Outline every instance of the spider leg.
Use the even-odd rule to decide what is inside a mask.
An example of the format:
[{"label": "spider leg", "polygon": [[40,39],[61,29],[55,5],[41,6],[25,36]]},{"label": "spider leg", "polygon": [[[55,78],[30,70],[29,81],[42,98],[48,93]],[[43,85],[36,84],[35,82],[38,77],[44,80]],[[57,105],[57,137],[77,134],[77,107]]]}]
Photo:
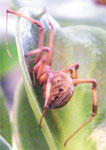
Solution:
[{"label": "spider leg", "polygon": [[[37,75],[37,79],[39,79],[40,76],[45,65],[46,61],[47,60],[43,59],[37,63],[33,68],[32,70],[33,76],[33,82],[35,86],[35,72],[38,71]],[[41,67],[40,68],[40,69],[37,68]]]},{"label": "spider leg", "polygon": [[46,88],[45,99],[44,107],[42,115],[39,123],[39,127],[41,127],[41,124],[44,116],[48,108],[50,98],[50,94],[51,84],[53,77],[52,73],[47,74],[49,75],[47,82]]},{"label": "spider leg", "polygon": [[39,48],[32,50],[26,54],[25,55],[25,60],[29,74],[30,74],[29,68],[28,57],[39,53],[44,52],[42,51],[49,52],[50,50],[50,48],[48,47],[42,47],[40,48]]},{"label": "spider leg", "polygon": [[[44,28],[40,22],[31,18],[24,15],[18,12],[16,12],[12,10],[6,10],[6,38],[5,36],[6,49],[9,56],[12,57],[10,52],[8,48],[8,13],[10,13],[24,18],[28,20],[39,27],[40,27],[40,31],[39,42],[38,46],[39,48],[43,46],[44,34]],[[40,58],[41,52],[39,52],[36,57],[35,63],[36,62],[38,62]]]},{"label": "spider leg", "polygon": [[90,122],[88,121],[90,121],[96,116],[97,110],[97,97],[96,90],[97,84],[95,79],[75,79],[73,80],[75,85],[77,84],[86,83],[92,83],[92,92],[93,104],[92,113],[90,117],[89,116],[88,120],[83,123],[70,137],[65,141],[64,146],[66,146],[66,145],[71,138],[81,129],[87,124]]},{"label": "spider leg", "polygon": [[[43,56],[40,61],[36,64],[35,65],[32,70],[33,74],[33,82],[35,86],[35,73],[37,69],[38,71],[37,76],[37,78],[38,80],[41,74],[45,64],[47,60],[47,58]],[[30,56],[38,53],[41,52],[45,51],[47,54],[51,49],[48,47],[42,47],[31,51],[26,54],[25,55],[25,61],[28,69],[29,75],[30,73],[28,60],[28,56]],[[38,69],[40,65],[40,69],[38,70],[37,67]]]},{"label": "spider leg", "polygon": [[44,117],[47,110],[47,108],[43,108],[43,110],[41,118],[39,124],[40,129],[41,128],[41,124]]},{"label": "spider leg", "polygon": [[[47,54],[48,56],[47,55],[48,59],[47,58],[48,61],[48,65],[50,65],[51,67],[52,63],[53,51],[54,35],[54,29],[53,25],[50,20],[49,15],[46,9],[44,9],[44,11],[47,17],[48,22],[51,28],[50,33],[49,46],[51,49],[51,51]],[[45,53],[45,55],[46,55],[46,54]]]},{"label": "spider leg", "polygon": [[[67,73],[70,72],[72,80],[73,79],[79,78],[78,77],[78,73],[79,63],[75,63],[70,66],[64,69],[63,72]],[[75,74],[73,74],[73,70],[75,67]]]}]

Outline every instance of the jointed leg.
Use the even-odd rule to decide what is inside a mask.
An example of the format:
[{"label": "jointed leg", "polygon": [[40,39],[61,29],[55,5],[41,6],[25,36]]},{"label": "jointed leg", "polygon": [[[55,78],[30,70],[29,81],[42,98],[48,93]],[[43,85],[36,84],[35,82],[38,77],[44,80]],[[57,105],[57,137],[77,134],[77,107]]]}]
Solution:
[{"label": "jointed leg", "polygon": [[45,14],[47,15],[47,19],[49,24],[51,28],[50,33],[49,46],[51,49],[51,51],[48,55],[48,65],[50,65],[51,67],[52,63],[53,51],[54,35],[54,29],[53,25],[50,20],[49,17],[48,13],[46,9],[44,9]]},{"label": "jointed leg", "polygon": [[[37,78],[38,80],[40,75],[41,75],[43,67],[44,68],[46,61],[46,59],[43,59],[37,63],[33,68],[32,70],[33,76],[33,82],[35,86],[35,72],[38,71],[39,71],[37,74]],[[40,65],[40,69],[39,67]],[[39,68],[39,69],[38,70],[38,68]]]},{"label": "jointed leg", "polygon": [[41,128],[41,124],[44,117],[47,110],[47,108],[43,108],[43,110],[41,118],[39,124],[40,129]]},{"label": "jointed leg", "polygon": [[48,52],[51,50],[49,47],[42,47],[34,50],[32,50],[26,54],[25,55],[25,59],[27,67],[29,74],[30,74],[29,68],[28,57],[39,53],[42,53],[43,51]]},{"label": "jointed leg", "polygon": [[[78,77],[78,73],[79,63],[75,63],[70,66],[64,69],[63,72],[67,73],[70,72],[71,76],[72,79],[76,79]],[[73,70],[75,67],[75,74],[73,74]]]},{"label": "jointed leg", "polygon": [[[51,49],[48,47],[42,47],[31,51],[26,54],[25,55],[25,60],[29,74],[30,74],[29,66],[28,59],[29,56],[34,55],[41,52],[45,51],[46,53],[50,52]],[[37,68],[41,65],[43,68],[45,64],[47,58],[42,58],[33,68],[33,72],[32,70],[33,74],[33,80],[35,86],[35,73]],[[36,75],[39,76],[39,73]],[[40,66],[40,68],[41,68],[41,67]],[[40,73],[40,70],[39,71]]]},{"label": "jointed leg", "polygon": [[[8,24],[8,13],[10,13],[24,18],[28,20],[34,24],[36,24],[39,28],[40,26],[40,31],[39,42],[38,46],[39,48],[43,46],[44,34],[44,28],[40,22],[29,17],[25,16],[22,14],[21,13],[10,10],[7,10],[6,13],[6,49],[9,56],[12,57],[11,54],[8,49],[8,26],[7,28]],[[36,57],[36,62],[38,62],[40,58],[41,52],[39,52]]]},{"label": "jointed leg", "polygon": [[80,126],[81,127],[77,129],[65,142],[64,146],[66,146],[67,142],[82,128],[87,124],[90,122],[88,121],[90,121],[96,116],[97,110],[97,98],[96,89],[97,83],[96,85],[96,80],[92,79],[75,79],[73,80],[75,85],[77,84],[86,83],[92,83],[92,91],[93,103],[92,114],[87,121],[86,121]]},{"label": "jointed leg", "polygon": [[45,100],[44,107],[41,119],[40,120],[39,126],[41,127],[41,124],[44,116],[48,108],[50,98],[50,94],[51,84],[53,77],[52,73],[49,73],[49,77],[48,78],[46,87]]}]

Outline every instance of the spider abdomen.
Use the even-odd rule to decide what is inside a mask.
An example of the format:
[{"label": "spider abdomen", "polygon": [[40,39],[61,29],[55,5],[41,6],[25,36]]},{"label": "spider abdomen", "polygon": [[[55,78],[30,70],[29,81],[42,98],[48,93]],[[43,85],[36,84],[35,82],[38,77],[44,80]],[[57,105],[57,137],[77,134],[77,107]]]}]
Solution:
[{"label": "spider abdomen", "polygon": [[74,92],[74,87],[73,80],[65,73],[61,71],[62,72],[53,72],[53,74],[54,76],[51,84],[50,97],[48,108],[52,109],[57,108],[58,108],[62,107],[68,103],[72,96]]}]

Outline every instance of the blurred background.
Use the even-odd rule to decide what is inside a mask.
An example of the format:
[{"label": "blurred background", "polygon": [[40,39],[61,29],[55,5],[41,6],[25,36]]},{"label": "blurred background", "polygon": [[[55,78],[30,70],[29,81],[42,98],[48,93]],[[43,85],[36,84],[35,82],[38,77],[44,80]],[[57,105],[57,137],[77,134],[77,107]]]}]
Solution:
[{"label": "blurred background", "polygon": [[[0,0],[0,85],[7,99],[8,105],[8,109],[11,113],[12,108],[14,92],[17,85],[17,84],[22,77],[21,72],[18,61],[16,44],[15,43],[15,16],[10,14],[9,15],[8,26],[8,30],[9,48],[12,54],[13,58],[11,59],[8,57],[6,51],[5,46],[6,16],[6,9],[10,9],[18,11],[19,8],[24,7],[34,7],[38,12],[39,8],[41,11],[45,6],[47,9],[54,18],[59,22],[62,27],[76,25],[87,25],[100,28],[104,30],[106,30],[106,0],[55,0],[38,0],[40,1],[34,0]],[[103,148],[98,150],[105,150],[104,147]],[[105,140],[106,142],[106,136],[105,138],[104,136]],[[106,81],[105,78],[104,81]]]}]

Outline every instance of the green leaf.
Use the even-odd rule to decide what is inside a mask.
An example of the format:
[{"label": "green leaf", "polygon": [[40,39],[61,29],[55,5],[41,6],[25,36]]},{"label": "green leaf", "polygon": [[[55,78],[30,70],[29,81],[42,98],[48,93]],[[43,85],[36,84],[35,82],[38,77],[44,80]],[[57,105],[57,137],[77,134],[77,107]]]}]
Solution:
[{"label": "green leaf", "polygon": [[47,150],[49,149],[48,144],[47,144],[43,135],[39,127],[34,115],[30,106],[26,92],[22,81],[20,81],[15,94],[15,101],[13,113],[14,133],[14,138],[17,139],[16,142],[17,147],[21,150],[21,149],[26,150],[30,150],[28,149],[35,150],[42,149]]},{"label": "green leaf", "polygon": [[[25,53],[36,47],[37,47],[38,39],[38,35],[39,31],[36,27],[26,20],[24,19],[23,21],[27,22],[29,25],[29,26],[27,25],[29,32],[27,35],[25,35],[22,33],[25,28],[26,28],[26,24],[23,23],[25,22],[19,22],[22,23],[20,27],[18,25],[17,28],[17,43],[18,49],[19,61],[22,63],[20,63],[24,78],[25,82],[25,87],[28,95],[29,101],[30,103],[35,116],[36,116],[37,122],[39,122],[40,118],[41,118],[43,101],[42,93],[41,88],[37,83],[37,85],[36,87],[37,95],[35,95],[35,92],[33,88],[32,83],[28,75],[28,73],[26,69],[26,66],[23,52],[24,52],[25,49]],[[50,130],[50,128],[45,120],[45,118],[42,124],[42,129],[41,129],[43,132],[48,144],[51,149],[57,149],[57,147],[55,143],[56,142],[60,144],[59,141],[55,140],[55,136],[54,136],[57,132],[57,130],[54,130],[54,135],[51,133],[52,127]],[[48,25],[45,20],[45,18],[42,18],[43,23],[44,22],[46,29],[49,29]],[[46,30],[47,35],[45,35],[46,38],[45,43],[47,43],[48,39],[48,31]],[[51,115],[52,116],[51,112],[49,112],[46,114],[50,116],[49,117],[46,118],[52,118]],[[56,126],[54,122],[54,129],[56,129],[58,128],[57,125]],[[20,35],[23,39],[19,39]],[[63,146],[63,141],[62,143],[62,148]],[[31,15],[34,15],[32,12]],[[38,17],[36,14],[35,17]],[[27,33],[26,31],[23,33]],[[37,97],[39,97],[39,101],[38,99]],[[56,25],[57,27],[59,26],[57,25]],[[34,31],[38,30],[37,31],[37,32]],[[51,122],[50,119],[49,122]],[[30,32],[31,30],[31,34]],[[28,35],[29,33],[29,37]],[[22,42],[23,40],[23,44]],[[60,43],[59,45],[61,45]],[[40,100],[40,104],[39,102]],[[34,42],[31,42],[32,41]],[[56,138],[57,140],[57,137]]]},{"label": "green leaf", "polygon": [[[60,28],[53,18],[49,18],[54,26],[55,30],[55,37],[53,53],[53,70],[61,70],[70,65],[76,61],[80,63],[79,78],[96,78],[98,82],[98,94],[99,104],[101,104],[101,93],[103,92],[102,103],[104,100],[105,94],[106,93],[102,91],[102,84],[105,90],[106,88],[103,82],[106,76],[104,69],[106,63],[104,63],[106,54],[105,53],[106,44],[104,40],[106,37],[106,33],[104,30],[97,28],[85,26],[77,26],[68,28],[68,29],[64,28]],[[57,150],[59,149],[64,150],[64,145],[63,147],[65,141],[82,123],[88,119],[91,114],[92,107],[92,103],[91,86],[89,85],[81,85],[77,87],[76,86],[74,95],[71,101],[64,107],[60,109],[52,110],[48,110],[42,124],[42,128],[41,129],[50,148]],[[33,87],[32,80],[29,76],[28,73],[25,62],[25,58],[24,56],[27,52],[37,48],[39,37],[39,28],[34,25],[21,17],[18,21],[16,36],[18,51],[19,59],[24,79],[26,91],[28,96],[30,104],[38,123],[40,120],[44,102],[42,94],[42,89],[37,82],[36,87]],[[104,120],[100,114],[101,110],[105,108],[103,107],[99,107],[99,113],[97,117],[77,134],[67,145],[67,150],[73,149],[74,150],[87,150],[92,149],[90,150],[95,150],[96,144],[89,138],[88,138],[93,129],[93,125],[97,125]],[[41,13],[36,14],[36,10],[28,8],[23,8],[20,12],[27,16],[40,20],[43,25],[45,29],[45,37],[44,46],[48,46],[49,32],[50,29],[45,15]],[[30,64],[30,68],[31,72],[34,65],[32,60],[34,57],[30,57],[28,60]]]},{"label": "green leaf", "polygon": [[11,125],[9,117],[8,108],[7,107],[5,98],[3,93],[0,87],[0,134],[11,146],[12,142],[12,136],[11,129]]},{"label": "green leaf", "polygon": [[[11,43],[9,43],[9,48],[13,57],[14,58],[10,59],[6,51],[6,48],[5,43],[0,43],[0,77],[1,77],[7,74],[10,69],[13,69],[14,65],[15,67],[17,63],[17,53],[16,49],[15,40],[14,43],[9,42]],[[15,63],[12,63],[13,62]]]},{"label": "green leaf", "polygon": [[0,150],[12,150],[12,148],[2,136],[0,136]]}]

